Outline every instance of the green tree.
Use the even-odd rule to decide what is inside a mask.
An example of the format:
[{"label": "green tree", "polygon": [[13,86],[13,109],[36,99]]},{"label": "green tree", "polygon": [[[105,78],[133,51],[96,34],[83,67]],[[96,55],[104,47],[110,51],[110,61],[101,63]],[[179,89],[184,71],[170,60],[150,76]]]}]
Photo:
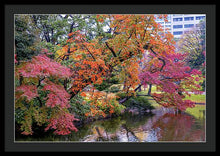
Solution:
[{"label": "green tree", "polygon": [[38,36],[39,31],[35,26],[32,21],[32,20],[29,15],[15,15],[15,52],[17,56],[17,61],[24,60],[30,60],[33,55],[37,55],[39,51],[39,46],[37,45],[40,41],[40,39]]},{"label": "green tree", "polygon": [[[184,34],[177,43],[177,47],[180,52],[189,54],[185,57],[185,59],[186,63],[190,66],[191,69],[196,69],[202,71],[203,76],[205,76],[205,65],[206,47],[205,43],[206,39],[205,37],[206,33],[205,31],[206,29],[206,22],[204,18],[203,20],[201,20],[199,24],[197,24],[195,28],[191,29],[189,32]],[[202,89],[203,90],[205,90],[205,81],[204,79],[202,83],[201,81]]]},{"label": "green tree", "polygon": [[184,34],[177,43],[179,51],[183,53],[185,52],[189,55],[185,58],[185,60],[189,66],[193,69],[198,69],[204,72],[205,68],[204,66],[205,58],[205,20],[202,20],[196,27],[192,29],[187,33]]}]

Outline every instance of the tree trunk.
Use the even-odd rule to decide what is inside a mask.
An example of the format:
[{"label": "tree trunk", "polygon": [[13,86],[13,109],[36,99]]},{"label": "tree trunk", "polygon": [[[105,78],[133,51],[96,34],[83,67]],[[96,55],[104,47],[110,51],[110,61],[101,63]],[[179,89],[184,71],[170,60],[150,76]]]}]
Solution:
[{"label": "tree trunk", "polygon": [[142,91],[141,86],[138,90],[138,92],[141,92]]},{"label": "tree trunk", "polygon": [[19,85],[21,86],[23,81],[23,77],[24,76],[20,75],[19,80]]},{"label": "tree trunk", "polygon": [[149,88],[147,96],[148,94],[150,97],[151,94],[152,84],[149,84]]}]

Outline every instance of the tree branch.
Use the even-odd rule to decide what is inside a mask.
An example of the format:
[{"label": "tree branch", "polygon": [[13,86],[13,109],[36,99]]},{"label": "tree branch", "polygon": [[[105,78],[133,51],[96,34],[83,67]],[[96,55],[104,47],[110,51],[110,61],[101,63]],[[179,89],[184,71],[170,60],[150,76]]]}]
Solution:
[{"label": "tree branch", "polygon": [[39,87],[41,85],[41,81],[42,81],[46,78],[44,77],[41,79],[39,79],[37,87]]},{"label": "tree branch", "polygon": [[[120,100],[119,99],[119,104],[121,104],[125,102],[133,96],[128,96],[124,98]],[[141,83],[134,91],[136,92],[141,86]]]},{"label": "tree branch", "polygon": [[89,49],[83,44],[82,44],[90,54],[95,61],[97,60],[95,58]]},{"label": "tree branch", "polygon": [[109,46],[107,42],[105,42],[105,43],[108,48],[112,53],[114,57],[118,57],[117,56],[114,50],[110,47]]},{"label": "tree branch", "polygon": [[157,59],[163,62],[162,68],[161,66],[160,70],[161,72],[166,64],[165,60],[161,58],[159,58]]},{"label": "tree branch", "polygon": [[[166,64],[165,60],[160,57],[158,57],[158,61],[159,60],[163,62],[162,68],[161,66],[160,70],[161,72]],[[157,56],[159,55],[152,49],[152,47],[149,48],[151,51],[152,52]],[[148,49],[148,45],[144,45],[147,46],[143,48]]]}]

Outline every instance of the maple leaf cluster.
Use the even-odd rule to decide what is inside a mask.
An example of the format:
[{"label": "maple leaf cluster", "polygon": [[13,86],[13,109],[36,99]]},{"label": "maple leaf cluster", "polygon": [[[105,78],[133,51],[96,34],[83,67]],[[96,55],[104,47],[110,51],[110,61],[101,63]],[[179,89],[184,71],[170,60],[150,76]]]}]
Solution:
[{"label": "maple leaf cluster", "polygon": [[69,100],[68,100],[70,96],[65,89],[61,86],[53,83],[54,82],[50,82],[44,86],[42,90],[46,90],[51,92],[47,95],[48,98],[45,104],[47,107],[51,107],[52,108],[58,105],[60,106],[58,107],[64,108],[68,108],[70,107],[69,102]]},{"label": "maple leaf cluster", "polygon": [[17,71],[24,77],[44,77],[55,76],[60,78],[64,78],[69,77],[71,76],[71,72],[69,68],[62,66],[58,63],[52,60],[48,57],[46,55],[42,54],[43,55],[39,55],[32,58],[31,63],[28,63],[26,64],[21,68]]},{"label": "maple leaf cluster", "polygon": [[75,126],[73,122],[76,121],[77,121],[79,120],[75,118],[74,115],[62,110],[56,113],[54,113],[53,118],[52,116],[49,120],[49,123],[47,127],[46,126],[45,131],[49,130],[50,129],[55,129],[54,133],[60,135],[66,135],[71,133],[71,131],[73,131],[77,132],[78,130]]},{"label": "maple leaf cluster", "polygon": [[35,97],[37,97],[38,96],[37,91],[37,87],[36,86],[28,85],[22,85],[18,87],[17,86],[16,91],[20,91],[24,94],[21,95],[21,97],[26,97],[28,101],[29,101]]}]

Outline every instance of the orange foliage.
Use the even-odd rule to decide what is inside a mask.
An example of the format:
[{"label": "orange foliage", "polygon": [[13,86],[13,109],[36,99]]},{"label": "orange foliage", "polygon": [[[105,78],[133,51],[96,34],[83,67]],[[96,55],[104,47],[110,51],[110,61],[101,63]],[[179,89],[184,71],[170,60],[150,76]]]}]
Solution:
[{"label": "orange foliage", "polygon": [[[98,22],[104,22],[107,18],[110,23],[110,26],[113,32],[112,37],[105,41],[106,42],[101,41],[102,37],[98,37],[88,42],[84,33],[77,31],[70,33],[66,45],[62,46],[61,50],[57,52],[59,58],[62,60],[68,55],[73,59],[74,64],[71,68],[74,72],[71,90],[73,94],[77,94],[85,87],[93,83],[96,84],[101,84],[104,77],[108,77],[113,70],[114,67],[119,66],[124,66],[124,71],[127,76],[125,84],[127,87],[127,91],[130,88],[135,88],[140,82],[138,78],[138,59],[134,60],[130,58],[141,58],[146,51],[144,47],[148,42],[149,46],[154,45],[156,50],[158,51],[158,55],[165,55],[164,51],[172,52],[171,46],[164,44],[164,38],[166,38],[168,44],[169,42],[170,44],[172,36],[167,35],[161,38],[158,34],[160,30],[158,25],[154,20],[154,15],[131,15],[127,14],[125,15],[97,15],[96,17]],[[158,15],[162,18],[166,18],[166,15]],[[119,33],[116,35],[114,34]]]}]

